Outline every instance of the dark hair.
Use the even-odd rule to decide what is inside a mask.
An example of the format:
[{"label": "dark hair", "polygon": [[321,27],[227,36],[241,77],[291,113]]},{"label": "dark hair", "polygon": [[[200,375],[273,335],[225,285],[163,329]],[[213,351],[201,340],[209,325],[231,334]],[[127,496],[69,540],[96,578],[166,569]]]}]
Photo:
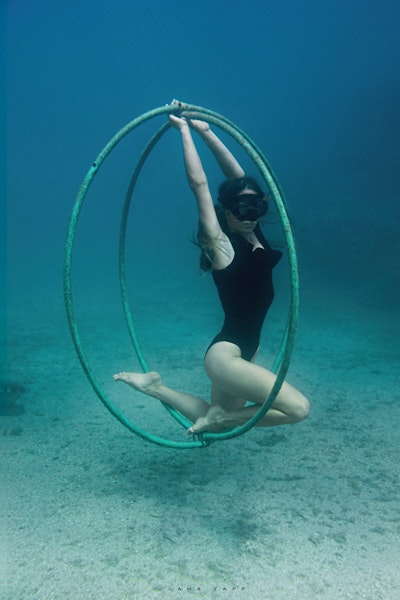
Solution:
[{"label": "dark hair", "polygon": [[263,191],[255,179],[251,177],[244,176],[244,177],[225,180],[219,187],[218,202],[226,209],[230,210],[237,202],[237,196],[242,192],[247,189],[251,190],[262,196],[265,195]]}]

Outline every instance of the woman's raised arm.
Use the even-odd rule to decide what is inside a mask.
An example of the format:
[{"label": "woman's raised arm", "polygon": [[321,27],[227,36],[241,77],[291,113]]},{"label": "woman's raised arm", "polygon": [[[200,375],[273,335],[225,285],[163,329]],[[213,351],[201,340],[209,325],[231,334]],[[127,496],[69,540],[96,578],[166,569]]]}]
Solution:
[{"label": "woman's raised arm", "polygon": [[198,132],[215,157],[222,171],[227,179],[243,177],[245,174],[242,168],[236,159],[228,149],[211,129],[207,122],[199,120],[189,120],[189,124],[194,130]]},{"label": "woman's raised arm", "polygon": [[193,140],[189,126],[186,119],[170,115],[169,117],[171,125],[180,131],[182,139],[185,166],[188,182],[196,198],[200,221],[206,232],[210,237],[221,236],[221,231],[220,226],[215,211],[214,206],[205,172]]}]

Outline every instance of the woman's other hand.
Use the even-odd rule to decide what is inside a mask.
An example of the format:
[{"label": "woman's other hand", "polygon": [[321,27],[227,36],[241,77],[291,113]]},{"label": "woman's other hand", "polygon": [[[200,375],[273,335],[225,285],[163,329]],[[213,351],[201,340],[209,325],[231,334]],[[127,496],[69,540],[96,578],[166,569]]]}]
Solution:
[{"label": "woman's other hand", "polygon": [[204,121],[195,119],[191,120],[188,120],[190,127],[196,131],[201,134],[210,131],[210,127],[208,123]]}]

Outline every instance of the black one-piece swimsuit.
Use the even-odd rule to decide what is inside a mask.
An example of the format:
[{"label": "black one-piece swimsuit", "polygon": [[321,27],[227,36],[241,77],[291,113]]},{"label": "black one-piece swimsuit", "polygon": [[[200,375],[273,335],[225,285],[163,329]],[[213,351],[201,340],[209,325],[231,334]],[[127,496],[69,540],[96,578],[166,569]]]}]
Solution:
[{"label": "black one-piece swimsuit", "polygon": [[274,291],[272,277],[272,270],[282,257],[282,252],[272,249],[257,224],[254,232],[264,248],[258,248],[253,251],[253,245],[245,240],[242,236],[235,234],[229,235],[234,251],[234,259],[225,269],[213,271],[213,278],[216,285],[225,316],[223,327],[219,334],[215,337],[209,347],[218,341],[226,341],[236,344],[240,348],[242,357],[247,360],[251,360],[259,345],[261,330],[265,317],[274,297]]}]

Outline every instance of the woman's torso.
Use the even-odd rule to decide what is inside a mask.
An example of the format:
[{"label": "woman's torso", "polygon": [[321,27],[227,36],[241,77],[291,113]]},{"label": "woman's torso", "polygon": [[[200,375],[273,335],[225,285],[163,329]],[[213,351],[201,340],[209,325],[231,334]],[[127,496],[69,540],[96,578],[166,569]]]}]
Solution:
[{"label": "woman's torso", "polygon": [[282,256],[281,252],[271,248],[257,225],[254,238],[249,242],[241,236],[233,234],[229,236],[234,252],[233,260],[226,268],[213,271],[213,276],[225,316],[224,324],[217,341],[230,341],[242,348],[242,356],[245,348],[254,354],[258,346],[261,329],[266,315],[274,297],[274,292],[272,278],[272,270]]}]

